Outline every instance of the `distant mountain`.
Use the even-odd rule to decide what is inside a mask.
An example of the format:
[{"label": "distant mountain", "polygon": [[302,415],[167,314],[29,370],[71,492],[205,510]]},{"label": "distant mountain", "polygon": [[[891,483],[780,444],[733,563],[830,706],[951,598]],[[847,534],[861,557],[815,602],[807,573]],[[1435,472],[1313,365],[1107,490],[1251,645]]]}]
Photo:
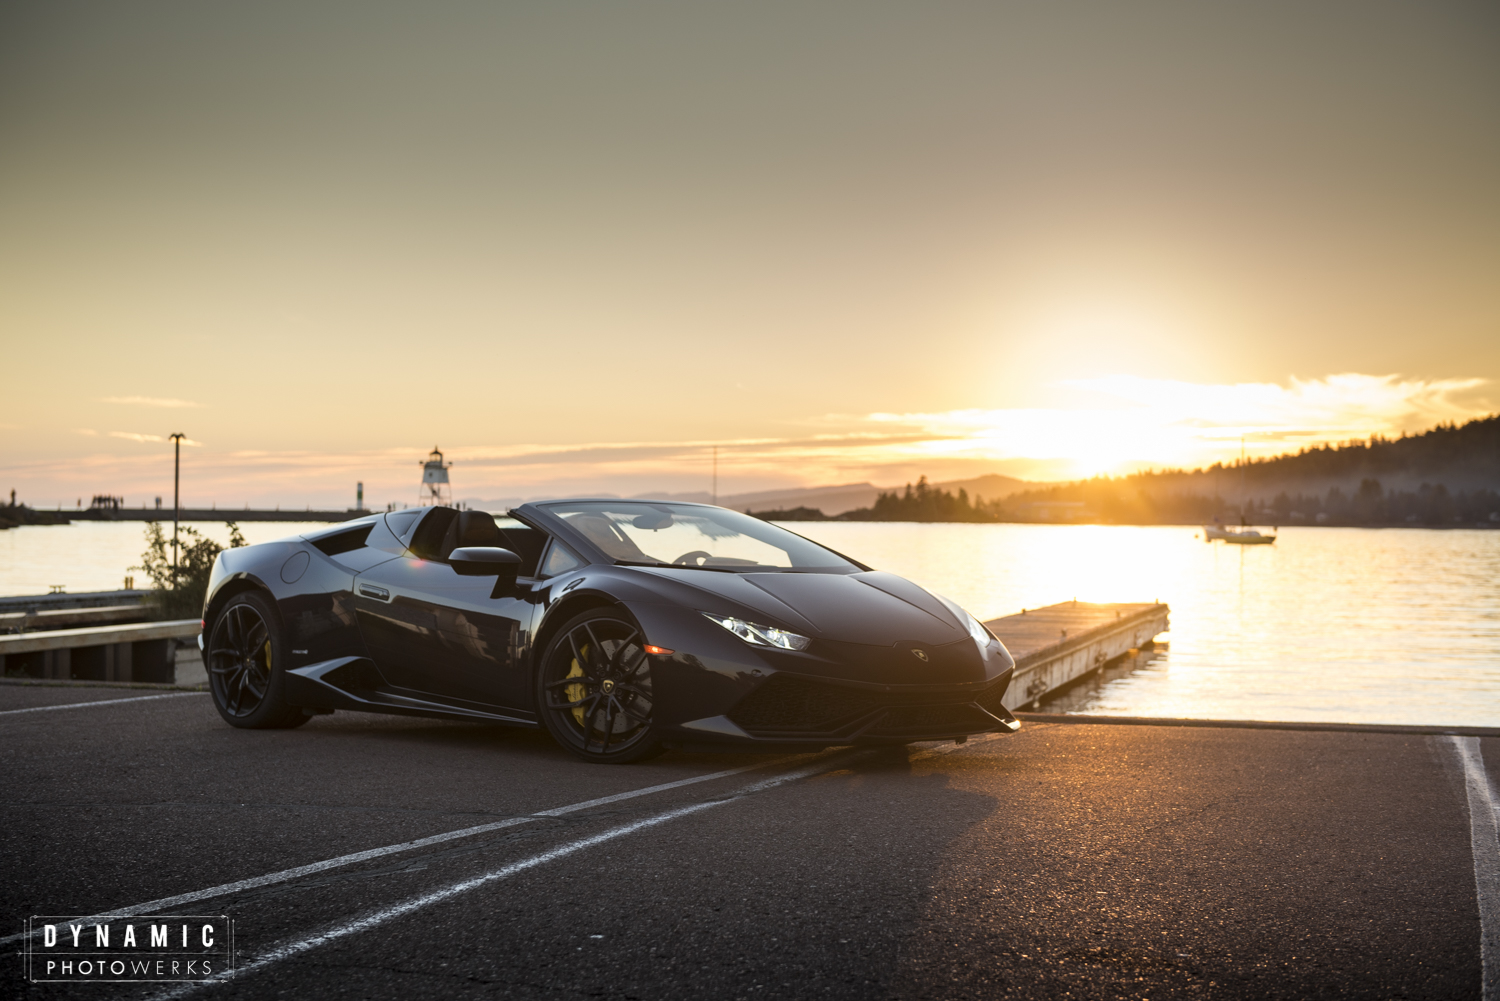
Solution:
[{"label": "distant mountain", "polygon": [[1023,491],[1044,487],[1050,484],[1022,480],[997,474],[990,474],[966,480],[951,481],[934,484],[935,488],[956,494],[962,489],[975,501],[992,501],[1004,498]]},{"label": "distant mountain", "polygon": [[[879,487],[867,482],[863,483],[804,488],[790,488],[720,496],[717,502],[722,506],[742,511],[792,510],[798,508],[816,509],[831,517],[853,510],[871,507],[882,492],[898,492],[902,487]],[[1020,491],[1046,485],[995,474],[931,485],[936,489],[943,489],[956,494],[962,489],[973,499],[996,500]],[[658,499],[709,503],[712,497],[706,492],[639,495]]]}]

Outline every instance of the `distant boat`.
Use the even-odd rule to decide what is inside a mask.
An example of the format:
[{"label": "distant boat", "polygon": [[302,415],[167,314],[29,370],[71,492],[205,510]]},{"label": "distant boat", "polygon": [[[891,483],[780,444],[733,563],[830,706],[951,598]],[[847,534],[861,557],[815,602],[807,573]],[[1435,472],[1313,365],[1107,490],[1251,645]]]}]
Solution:
[{"label": "distant boat", "polygon": [[1273,544],[1277,537],[1273,535],[1264,535],[1257,531],[1246,527],[1245,510],[1245,451],[1244,440],[1242,436],[1240,461],[1241,479],[1240,493],[1241,497],[1240,530],[1235,530],[1224,526],[1216,515],[1213,524],[1202,525],[1205,541],[1210,542],[1217,540],[1236,545],[1264,545]]},{"label": "distant boat", "polygon": [[1212,525],[1206,524],[1202,526],[1205,540],[1211,542],[1216,540],[1239,545],[1262,545],[1275,543],[1276,535],[1268,535],[1243,526],[1238,530],[1226,527],[1216,520]]}]

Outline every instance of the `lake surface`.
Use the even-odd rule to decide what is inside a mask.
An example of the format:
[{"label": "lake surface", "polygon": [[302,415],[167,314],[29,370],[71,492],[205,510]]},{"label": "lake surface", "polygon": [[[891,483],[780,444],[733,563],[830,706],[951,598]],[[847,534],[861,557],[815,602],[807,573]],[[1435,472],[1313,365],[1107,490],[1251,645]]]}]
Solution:
[{"label": "lake surface", "polygon": [[[959,602],[983,620],[1075,598],[1092,602],[1165,602],[1172,607],[1165,651],[1121,677],[1113,677],[1062,701],[1069,711],[1124,715],[1500,726],[1500,532],[1477,530],[1283,528],[1275,546],[1241,547],[1204,543],[1194,528],[880,523],[799,523],[786,526],[870,565],[908,577]],[[41,594],[57,583],[74,592],[117,588],[144,548],[143,525],[136,523],[78,523],[68,526],[26,527],[0,532],[0,594]],[[315,527],[286,523],[251,523],[241,526],[250,542],[279,538]],[[228,538],[225,525],[209,523],[193,526],[222,541]]]}]

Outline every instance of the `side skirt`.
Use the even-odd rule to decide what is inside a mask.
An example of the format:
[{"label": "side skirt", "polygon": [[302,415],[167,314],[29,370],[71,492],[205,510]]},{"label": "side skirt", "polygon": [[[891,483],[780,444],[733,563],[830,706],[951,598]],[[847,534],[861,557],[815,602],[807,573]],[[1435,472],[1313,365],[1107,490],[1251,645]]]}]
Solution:
[{"label": "side skirt", "polygon": [[537,728],[537,721],[496,711],[489,711],[400,694],[389,689],[372,660],[362,657],[345,657],[324,661],[287,671],[285,678],[285,700],[291,704],[309,709],[360,711],[448,719],[501,722],[511,725]]}]

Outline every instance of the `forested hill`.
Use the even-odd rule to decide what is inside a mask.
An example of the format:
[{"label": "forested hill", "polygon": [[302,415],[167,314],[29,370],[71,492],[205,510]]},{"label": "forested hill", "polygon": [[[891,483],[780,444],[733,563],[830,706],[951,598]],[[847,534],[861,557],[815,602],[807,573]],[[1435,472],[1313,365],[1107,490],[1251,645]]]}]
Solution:
[{"label": "forested hill", "polygon": [[954,494],[921,481],[902,492],[882,493],[873,506],[840,516],[846,520],[1098,522],[1128,524],[1192,524],[1218,517],[1229,523],[1243,517],[1255,524],[1400,525],[1500,524],[1500,414],[1462,424],[1442,424],[1420,435],[1389,439],[1381,437],[1306,450],[1293,454],[1190,471],[1164,471],[1051,485],[993,500],[971,499],[963,489]]},{"label": "forested hill", "polygon": [[[1356,486],[1366,478],[1377,478],[1394,488],[1411,488],[1424,482],[1453,490],[1500,489],[1500,414],[1462,424],[1441,424],[1422,434],[1391,439],[1381,437],[1317,448],[1263,460],[1250,460],[1244,469],[1248,488],[1253,493],[1279,489],[1289,484],[1306,487],[1334,485]],[[1191,473],[1162,473],[1159,478],[1185,477],[1189,479],[1221,476],[1230,468],[1239,477],[1238,463],[1228,467],[1217,465]]]},{"label": "forested hill", "polygon": [[1253,523],[1386,524],[1428,524],[1492,523],[1491,514],[1500,511],[1500,414],[1458,425],[1442,424],[1420,435],[1392,439],[1380,438],[1304,450],[1299,453],[1190,471],[1167,471],[1098,479],[1016,494],[1005,500],[1007,519],[1110,521],[1125,523],[1190,523],[1218,516],[1229,522],[1242,512]]}]

